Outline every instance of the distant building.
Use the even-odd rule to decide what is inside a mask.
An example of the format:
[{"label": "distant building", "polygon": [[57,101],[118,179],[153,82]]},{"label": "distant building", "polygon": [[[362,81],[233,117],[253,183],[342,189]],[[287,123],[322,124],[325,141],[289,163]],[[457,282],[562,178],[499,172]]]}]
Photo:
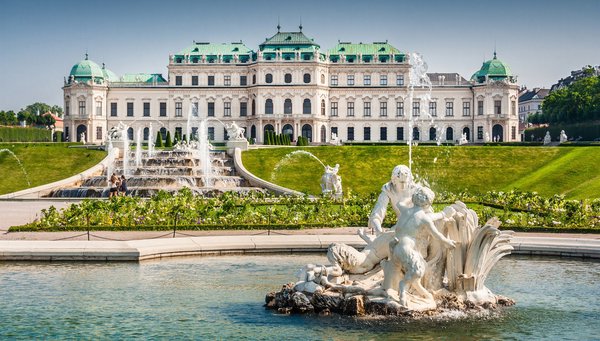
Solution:
[{"label": "distant building", "polygon": [[527,137],[523,136],[524,130],[528,128],[527,118],[532,114],[538,113],[542,113],[542,103],[545,97],[549,94],[550,90],[541,88],[534,88],[530,90],[525,88],[522,88],[519,94],[519,132],[522,136],[522,140],[526,140]]},{"label": "distant building", "polygon": [[[104,66],[100,67],[88,58],[74,65],[63,87],[65,108],[65,135],[75,140],[85,136],[87,142],[98,143],[105,141],[107,132],[121,121],[130,127],[128,135],[133,140],[134,131],[141,130],[144,141],[152,140],[150,125],[154,131],[198,134],[199,119],[208,117],[207,134],[211,140],[221,142],[228,138],[222,123],[235,122],[246,129],[246,136],[262,144],[266,131],[289,134],[293,140],[302,135],[314,143],[328,143],[334,134],[341,141],[360,141],[391,142],[406,141],[411,134],[416,141],[458,141],[464,133],[469,141],[482,142],[487,138],[502,141],[519,141],[517,107],[519,88],[510,68],[496,57],[483,63],[480,69],[468,80],[455,73],[429,73],[432,84],[431,98],[420,98],[427,93],[425,89],[415,89],[415,99],[409,104],[408,87],[410,72],[409,56],[387,42],[361,43],[340,42],[326,51],[302,32],[281,32],[277,31],[254,51],[240,42],[222,44],[198,42],[169,57],[168,80],[157,74],[144,74],[117,76]],[[409,109],[416,118],[411,132],[408,116]]]},{"label": "distant building", "polygon": [[57,115],[49,111],[41,115],[44,116],[49,115],[53,117],[55,121],[54,128],[57,131],[63,131],[64,123],[63,119]]},{"label": "distant building", "polygon": [[593,76],[600,76],[600,66],[592,66],[588,65],[588,66],[582,68],[581,70],[571,71],[571,75],[566,78],[562,78],[555,84],[551,86],[550,92],[567,87],[572,83],[580,79]]}]

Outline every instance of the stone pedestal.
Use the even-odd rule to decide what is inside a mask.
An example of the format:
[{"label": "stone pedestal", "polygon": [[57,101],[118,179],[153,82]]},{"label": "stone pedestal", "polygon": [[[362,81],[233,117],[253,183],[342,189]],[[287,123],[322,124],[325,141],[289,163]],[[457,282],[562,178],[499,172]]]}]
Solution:
[{"label": "stone pedestal", "polygon": [[243,139],[244,140],[228,140],[226,144],[227,148],[227,151],[228,155],[233,156],[233,155],[235,148],[240,148],[242,152],[243,151],[248,150],[249,146],[249,144],[247,140]]}]

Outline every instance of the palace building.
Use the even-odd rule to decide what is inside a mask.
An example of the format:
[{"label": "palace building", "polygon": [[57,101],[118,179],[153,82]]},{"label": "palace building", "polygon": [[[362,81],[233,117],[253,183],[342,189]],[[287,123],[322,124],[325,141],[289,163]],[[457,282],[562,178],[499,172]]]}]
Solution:
[{"label": "palace building", "polygon": [[[313,144],[330,143],[333,135],[342,141],[398,142],[407,140],[411,132],[415,141],[457,142],[464,135],[470,142],[499,141],[519,141],[517,107],[519,87],[508,66],[496,57],[484,63],[468,80],[456,73],[428,73],[432,86],[430,97],[424,96],[426,89],[416,88],[412,103],[409,98],[409,55],[399,50],[386,41],[369,43],[340,42],[330,49],[323,49],[300,30],[296,32],[281,32],[277,32],[253,50],[240,42],[218,44],[205,42],[196,42],[179,52],[169,56],[167,79],[160,74],[126,74],[119,77],[103,65],[101,66],[86,58],[73,66],[64,86],[64,133],[72,142],[84,138],[87,143],[103,144],[110,129],[122,122],[129,126],[129,138],[133,139],[134,131],[142,130],[144,140],[154,140],[155,136],[149,136],[151,124],[153,131],[197,135],[200,119],[209,117],[207,134],[212,141],[221,142],[227,139],[224,123],[235,122],[246,129],[246,137],[262,144],[266,130],[290,134],[293,141],[299,136],[306,136]],[[409,133],[409,110],[415,118],[413,129]]]}]

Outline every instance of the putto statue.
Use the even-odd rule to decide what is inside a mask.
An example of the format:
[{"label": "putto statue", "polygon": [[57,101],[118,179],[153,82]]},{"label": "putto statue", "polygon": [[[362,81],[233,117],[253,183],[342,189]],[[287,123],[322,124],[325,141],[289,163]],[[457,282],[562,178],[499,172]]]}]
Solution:
[{"label": "putto statue", "polygon": [[326,196],[330,196],[337,199],[341,198],[343,195],[341,180],[342,182],[341,177],[337,174],[339,170],[339,164],[336,164],[335,167],[325,166],[325,172],[321,178],[321,185],[322,193]]},{"label": "putto statue", "polygon": [[[368,236],[363,229],[358,232],[367,245],[360,251],[349,245],[338,243],[331,244],[328,249],[327,258],[330,264],[317,266],[310,263],[301,269],[297,282],[283,287],[281,292],[267,294],[266,306],[284,312],[322,311],[353,315],[371,314],[376,315],[435,316],[449,309],[474,312],[503,305],[513,305],[513,300],[493,294],[483,283],[495,263],[513,250],[510,241],[513,232],[498,231],[499,221],[493,218],[480,228],[476,213],[460,201],[446,207],[440,212],[436,212],[431,208],[436,194],[428,187],[415,183],[408,167],[401,165],[394,168],[390,182],[385,184],[369,218],[369,226],[376,234]],[[396,222],[389,230],[382,226],[389,203],[396,214]]]}]

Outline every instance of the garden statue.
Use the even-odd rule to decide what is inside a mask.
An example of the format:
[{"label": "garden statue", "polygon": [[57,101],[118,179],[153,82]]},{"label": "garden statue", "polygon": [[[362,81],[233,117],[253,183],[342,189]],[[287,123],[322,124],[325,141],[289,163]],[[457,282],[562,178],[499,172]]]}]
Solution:
[{"label": "garden statue", "polygon": [[232,124],[226,124],[225,126],[228,135],[231,140],[237,141],[241,140],[245,140],[244,134],[245,130],[245,128],[243,128],[238,125],[234,122],[230,123]]},{"label": "garden statue", "polygon": [[[398,165],[393,169],[390,181],[382,186],[381,192],[373,209],[369,217],[368,226],[371,230],[373,232],[377,234],[383,232],[382,226],[387,210],[388,204],[391,204],[392,208],[396,214],[396,218],[399,218],[400,212],[398,204],[405,204],[411,200],[413,185],[413,178],[410,169],[404,165]],[[359,231],[361,237],[365,238],[363,231]]]},{"label": "garden statue", "polygon": [[461,139],[459,141],[459,145],[463,145],[468,143],[468,141],[466,133],[464,133],[461,135]]},{"label": "garden statue", "polygon": [[[494,294],[484,286],[484,282],[495,263],[513,250],[510,242],[512,231],[498,231],[499,221],[494,217],[480,228],[476,213],[459,201],[446,207],[440,212],[434,212],[431,206],[436,195],[429,188],[413,183],[410,169],[400,164],[392,171],[392,179],[382,187],[382,191],[369,218],[369,225],[375,232],[375,236],[367,236],[362,229],[359,234],[367,244],[362,251],[343,243],[333,243],[328,247],[327,258],[330,264],[317,266],[309,263],[300,272],[299,281],[292,285],[286,285],[280,292],[267,294],[267,307],[286,312],[326,311],[354,315],[370,314],[379,315],[433,316],[442,313],[448,308],[475,313],[502,305],[513,305],[514,301]],[[382,225],[389,202],[396,214],[396,224],[389,229],[384,229]]]},{"label": "garden statue", "polygon": [[561,144],[568,141],[568,138],[564,130],[561,130],[559,140]]},{"label": "garden statue", "polygon": [[336,164],[335,167],[325,166],[325,172],[321,178],[321,185],[322,193],[327,196],[331,196],[338,199],[342,197],[343,191],[342,193],[341,177],[337,174],[339,170],[339,164]]},{"label": "garden statue", "polygon": [[86,136],[85,132],[82,132],[80,135],[80,142],[84,143],[85,145],[86,141]]},{"label": "garden statue", "polygon": [[488,132],[486,131],[484,135],[484,142],[490,142],[490,136]]},{"label": "garden statue", "polygon": [[543,145],[549,145],[551,142],[551,137],[549,131],[547,131],[545,136],[544,137],[543,141]]}]

